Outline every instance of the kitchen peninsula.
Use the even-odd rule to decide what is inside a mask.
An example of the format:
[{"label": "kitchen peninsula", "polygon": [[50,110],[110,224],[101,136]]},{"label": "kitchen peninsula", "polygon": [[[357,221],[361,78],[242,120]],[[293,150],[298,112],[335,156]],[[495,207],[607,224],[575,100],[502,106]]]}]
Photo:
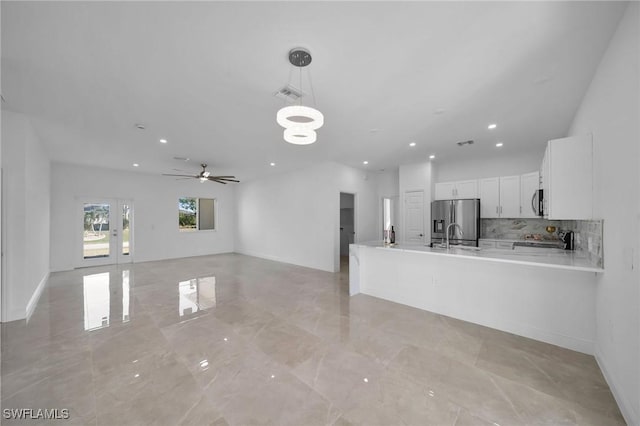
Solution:
[{"label": "kitchen peninsula", "polygon": [[437,249],[415,245],[384,246],[380,243],[375,242],[350,245],[350,294],[362,293],[512,333],[590,354],[594,352],[595,324],[596,274],[604,270],[591,264],[586,256],[574,253],[550,253],[546,255],[504,250]]}]

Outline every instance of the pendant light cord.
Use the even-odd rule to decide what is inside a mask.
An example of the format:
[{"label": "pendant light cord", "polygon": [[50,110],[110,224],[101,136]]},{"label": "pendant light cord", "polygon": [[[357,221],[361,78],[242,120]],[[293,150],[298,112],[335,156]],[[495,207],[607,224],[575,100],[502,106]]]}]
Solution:
[{"label": "pendant light cord", "polygon": [[311,71],[309,69],[308,72],[308,78],[311,92],[314,106],[318,106],[317,105],[315,94],[313,87],[311,75]]}]

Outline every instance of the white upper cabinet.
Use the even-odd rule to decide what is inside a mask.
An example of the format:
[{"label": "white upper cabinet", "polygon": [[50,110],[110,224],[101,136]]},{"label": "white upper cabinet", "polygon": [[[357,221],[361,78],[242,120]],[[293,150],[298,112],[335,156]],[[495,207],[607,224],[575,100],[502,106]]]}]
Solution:
[{"label": "white upper cabinet", "polygon": [[525,218],[537,218],[537,216],[533,206],[534,200],[534,194],[540,187],[540,173],[537,171],[531,173],[523,174],[521,177],[521,189],[520,193],[521,198],[520,205],[521,210],[520,217]]},{"label": "white upper cabinet", "polygon": [[448,182],[446,183],[435,183],[435,200],[440,200],[453,199],[455,191],[455,182]]},{"label": "white upper cabinet", "polygon": [[505,177],[498,177],[482,179],[479,180],[479,187],[481,211],[481,218],[515,218],[520,217],[520,176],[509,176]]},{"label": "white upper cabinet", "polygon": [[544,196],[545,203],[545,218],[559,220],[588,220],[593,218],[593,151],[592,134],[549,140],[542,167]]},{"label": "white upper cabinet", "polygon": [[447,182],[435,184],[435,200],[460,199],[465,199],[478,198],[478,184],[477,180],[464,180],[466,181]]},{"label": "white upper cabinet", "polygon": [[500,182],[498,177],[493,178],[479,179],[479,194],[481,210],[481,218],[496,218],[500,217],[499,211],[500,205],[500,191],[499,186]]},{"label": "white upper cabinet", "polygon": [[468,180],[464,181],[460,181],[456,182],[456,194],[455,198],[460,199],[469,199],[478,198],[478,184],[477,180]]},{"label": "white upper cabinet", "polygon": [[514,176],[500,177],[500,209],[499,207],[500,217],[507,218],[516,218],[520,217],[520,175]]}]

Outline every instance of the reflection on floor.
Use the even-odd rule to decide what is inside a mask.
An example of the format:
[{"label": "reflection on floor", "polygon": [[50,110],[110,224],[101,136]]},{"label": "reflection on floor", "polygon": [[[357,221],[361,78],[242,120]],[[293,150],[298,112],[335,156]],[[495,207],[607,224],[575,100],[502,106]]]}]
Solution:
[{"label": "reflection on floor", "polygon": [[347,267],[335,274],[234,254],[228,254],[113,267],[92,268],[52,274],[31,321],[2,325],[2,408],[68,408],[73,424],[113,425],[144,424],[241,425],[259,423],[299,425],[328,424],[504,425],[509,424],[624,424],[621,415],[593,357],[363,295],[347,296]]}]

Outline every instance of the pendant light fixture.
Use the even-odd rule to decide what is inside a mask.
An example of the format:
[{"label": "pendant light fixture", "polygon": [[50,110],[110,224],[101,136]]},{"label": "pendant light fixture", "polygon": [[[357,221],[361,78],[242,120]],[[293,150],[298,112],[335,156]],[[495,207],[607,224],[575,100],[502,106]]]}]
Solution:
[{"label": "pendant light fixture", "polygon": [[[302,94],[299,98],[299,104],[283,107],[277,113],[276,119],[278,124],[285,128],[284,133],[284,140],[290,143],[300,145],[305,145],[314,143],[317,139],[316,130],[323,126],[324,122],[324,118],[322,113],[316,109],[307,106],[303,106],[301,102]],[[289,53],[289,62],[300,70],[300,89],[302,92],[302,69],[310,64],[312,59],[310,52],[306,49],[298,47],[293,49]],[[309,84],[315,104],[315,97],[309,73]]]}]

